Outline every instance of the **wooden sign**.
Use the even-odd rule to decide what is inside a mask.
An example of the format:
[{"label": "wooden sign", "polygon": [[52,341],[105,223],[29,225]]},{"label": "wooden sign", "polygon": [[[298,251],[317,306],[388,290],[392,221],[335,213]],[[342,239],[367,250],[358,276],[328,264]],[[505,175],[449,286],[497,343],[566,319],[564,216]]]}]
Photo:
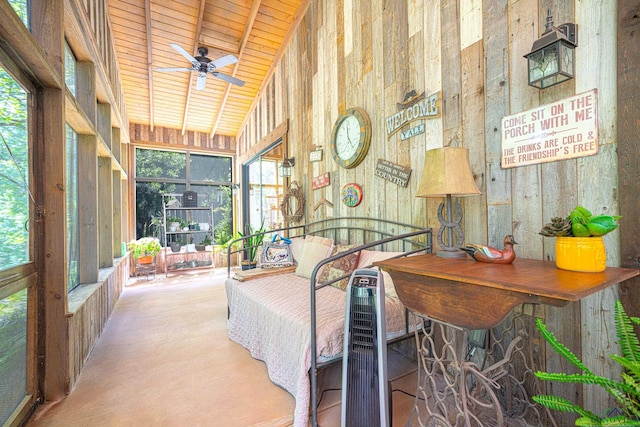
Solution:
[{"label": "wooden sign", "polygon": [[312,162],[317,162],[322,160],[323,156],[323,150],[321,149],[318,149],[311,151],[309,155],[309,161]]},{"label": "wooden sign", "polygon": [[314,190],[329,186],[330,184],[330,176],[328,172],[324,174],[313,178],[312,183],[312,190]]},{"label": "wooden sign", "polygon": [[[386,118],[387,137],[390,137],[397,132],[404,126],[416,120],[423,119],[431,119],[440,117],[441,91],[426,97],[424,91],[421,95],[417,95],[415,91],[411,91],[405,97],[404,101],[397,104],[398,112]],[[403,140],[424,132],[424,125],[422,128],[418,127],[403,133]]]},{"label": "wooden sign", "polygon": [[375,175],[403,187],[407,187],[408,183],[412,170],[399,165],[395,164],[383,159],[379,159],[376,166]]},{"label": "wooden sign", "polygon": [[501,127],[502,143],[501,168],[508,168],[595,155],[598,151],[597,89],[594,89],[556,102],[503,118]]}]

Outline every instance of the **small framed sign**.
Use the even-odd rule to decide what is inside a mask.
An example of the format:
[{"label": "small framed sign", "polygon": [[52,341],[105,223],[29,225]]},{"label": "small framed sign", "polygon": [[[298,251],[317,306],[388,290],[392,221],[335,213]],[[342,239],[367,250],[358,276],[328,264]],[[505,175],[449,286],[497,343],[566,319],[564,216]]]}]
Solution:
[{"label": "small framed sign", "polygon": [[312,190],[314,190],[326,187],[330,185],[330,176],[328,172],[326,173],[313,178],[312,183]]},{"label": "small framed sign", "polygon": [[318,149],[311,151],[309,155],[309,161],[312,162],[317,162],[322,160],[323,158],[323,150],[321,149]]}]

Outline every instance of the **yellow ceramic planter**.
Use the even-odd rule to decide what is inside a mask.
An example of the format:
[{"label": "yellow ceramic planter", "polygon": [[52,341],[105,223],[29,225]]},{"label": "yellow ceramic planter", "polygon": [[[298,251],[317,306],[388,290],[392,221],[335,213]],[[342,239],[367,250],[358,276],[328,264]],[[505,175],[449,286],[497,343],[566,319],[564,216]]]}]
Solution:
[{"label": "yellow ceramic planter", "polygon": [[606,252],[602,237],[556,237],[556,266],[561,269],[582,272],[601,272],[605,270],[606,266]]}]

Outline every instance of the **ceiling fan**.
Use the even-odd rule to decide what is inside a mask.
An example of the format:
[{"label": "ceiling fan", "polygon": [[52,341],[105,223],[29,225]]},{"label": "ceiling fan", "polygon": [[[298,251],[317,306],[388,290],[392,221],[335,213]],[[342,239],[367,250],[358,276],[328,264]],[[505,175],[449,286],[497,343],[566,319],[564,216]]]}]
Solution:
[{"label": "ceiling fan", "polygon": [[198,76],[196,84],[196,90],[204,90],[206,85],[206,79],[208,74],[234,85],[243,86],[245,82],[234,77],[219,72],[218,69],[239,61],[234,55],[229,54],[215,60],[207,59],[208,49],[205,47],[198,47],[199,56],[194,57],[176,43],[169,43],[174,49],[183,56],[193,65],[190,68],[182,67],[156,68],[156,71],[167,72],[183,72],[190,71],[197,72]]}]

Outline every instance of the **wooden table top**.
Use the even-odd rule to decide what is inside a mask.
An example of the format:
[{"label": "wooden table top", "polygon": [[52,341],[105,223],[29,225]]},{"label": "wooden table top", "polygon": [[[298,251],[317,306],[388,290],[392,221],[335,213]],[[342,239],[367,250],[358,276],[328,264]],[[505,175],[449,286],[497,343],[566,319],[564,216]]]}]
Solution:
[{"label": "wooden table top", "polygon": [[483,329],[497,326],[514,306],[524,303],[533,303],[563,306],[572,301],[577,301],[600,290],[638,275],[639,269],[609,267],[602,273],[583,273],[558,269],[553,262],[523,259],[517,259],[511,264],[495,264],[476,262],[470,258],[462,259],[441,258],[431,254],[381,261],[374,264],[387,271],[391,276],[400,299],[409,309],[432,318],[466,328]]}]

